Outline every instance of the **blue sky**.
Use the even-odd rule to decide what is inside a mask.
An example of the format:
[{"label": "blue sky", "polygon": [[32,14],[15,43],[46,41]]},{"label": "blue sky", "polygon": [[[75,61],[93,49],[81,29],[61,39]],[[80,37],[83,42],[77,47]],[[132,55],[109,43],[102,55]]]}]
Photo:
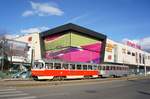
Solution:
[{"label": "blue sky", "polygon": [[61,25],[66,23],[70,23],[71,22],[85,27],[105,34],[110,38],[117,41],[121,41],[126,38],[127,39],[136,40],[145,39],[150,43],[150,9],[150,0],[0,0],[0,30],[2,31],[6,31],[11,34],[18,35],[29,32],[34,31],[41,31]]}]

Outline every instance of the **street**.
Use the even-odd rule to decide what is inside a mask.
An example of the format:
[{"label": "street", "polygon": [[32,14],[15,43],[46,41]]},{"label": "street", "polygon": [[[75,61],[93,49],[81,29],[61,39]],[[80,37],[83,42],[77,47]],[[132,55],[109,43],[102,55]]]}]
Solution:
[{"label": "street", "polygon": [[119,81],[115,81],[103,83],[96,82],[84,83],[78,84],[80,83],[74,84],[56,85],[36,87],[36,86],[28,88],[23,88],[25,87],[20,88],[10,87],[0,87],[0,99],[149,99],[150,97],[150,80],[148,79],[144,79],[146,80],[137,80]]}]

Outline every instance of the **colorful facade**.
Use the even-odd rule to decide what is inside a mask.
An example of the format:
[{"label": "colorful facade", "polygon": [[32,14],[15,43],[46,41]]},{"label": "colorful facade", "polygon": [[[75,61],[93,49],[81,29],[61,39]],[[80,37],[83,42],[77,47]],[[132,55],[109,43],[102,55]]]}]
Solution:
[{"label": "colorful facade", "polygon": [[97,32],[72,24],[67,24],[50,30],[43,33],[41,33],[41,41],[43,46],[42,47],[42,55],[44,59],[49,60],[56,60],[68,62],[88,63],[93,63],[100,64],[104,59],[104,50],[105,46],[106,36]]},{"label": "colorful facade", "polygon": [[100,55],[101,50],[101,46],[102,42],[93,38],[87,36],[87,37],[77,33],[70,32],[70,33],[61,34],[61,35],[59,34],[48,36],[44,38],[45,54],[45,58],[48,59],[55,59],[64,61],[73,62],[93,63],[100,63],[100,61],[101,53]]}]

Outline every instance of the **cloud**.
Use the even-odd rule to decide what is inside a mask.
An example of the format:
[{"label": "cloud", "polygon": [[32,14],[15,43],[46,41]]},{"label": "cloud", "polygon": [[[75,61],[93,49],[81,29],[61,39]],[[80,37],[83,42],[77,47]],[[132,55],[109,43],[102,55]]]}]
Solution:
[{"label": "cloud", "polygon": [[90,14],[88,13],[84,13],[84,14],[74,17],[64,23],[71,23],[69,22],[74,23],[78,23],[84,25],[90,25],[100,20],[101,19],[95,18],[91,17],[93,18],[90,17],[94,15],[91,15],[91,12]]},{"label": "cloud", "polygon": [[51,3],[41,3],[30,1],[30,2],[32,9],[31,10],[27,10],[23,12],[22,16],[26,17],[29,16],[35,15],[42,16],[48,16],[53,15],[60,16],[64,14],[64,13],[60,8],[56,7],[57,6]]},{"label": "cloud", "polygon": [[66,22],[67,23],[73,22],[74,23],[83,21],[90,15],[86,14],[84,14],[74,17]]},{"label": "cloud", "polygon": [[40,33],[41,32],[49,29],[49,28],[44,26],[42,27],[37,27],[25,29],[22,29],[20,32],[23,34],[29,33],[33,33],[37,32]]},{"label": "cloud", "polygon": [[26,11],[21,15],[25,17],[26,16],[31,16],[35,14],[33,13],[35,12],[28,10]]},{"label": "cloud", "polygon": [[20,35],[11,34],[7,34],[6,33],[5,38],[9,39],[13,39],[19,36]]},{"label": "cloud", "polygon": [[146,51],[150,52],[150,37],[146,37],[142,39],[136,39],[130,40],[126,38],[122,40],[123,42],[127,41],[127,40],[135,43],[141,45],[142,49],[146,50]]}]

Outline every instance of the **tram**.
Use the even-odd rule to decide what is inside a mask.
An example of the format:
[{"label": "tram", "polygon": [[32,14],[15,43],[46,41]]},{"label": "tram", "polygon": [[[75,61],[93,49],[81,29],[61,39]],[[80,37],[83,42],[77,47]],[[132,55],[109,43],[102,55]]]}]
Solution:
[{"label": "tram", "polygon": [[72,63],[56,61],[37,61],[39,62],[35,62],[33,68],[31,69],[31,73],[34,80],[55,80],[72,79],[78,79],[91,78],[108,77],[112,77],[110,76],[116,77],[127,76],[128,74],[128,66],[122,66],[116,65],[114,66],[106,64],[93,64],[89,63],[85,64],[81,63]]}]

